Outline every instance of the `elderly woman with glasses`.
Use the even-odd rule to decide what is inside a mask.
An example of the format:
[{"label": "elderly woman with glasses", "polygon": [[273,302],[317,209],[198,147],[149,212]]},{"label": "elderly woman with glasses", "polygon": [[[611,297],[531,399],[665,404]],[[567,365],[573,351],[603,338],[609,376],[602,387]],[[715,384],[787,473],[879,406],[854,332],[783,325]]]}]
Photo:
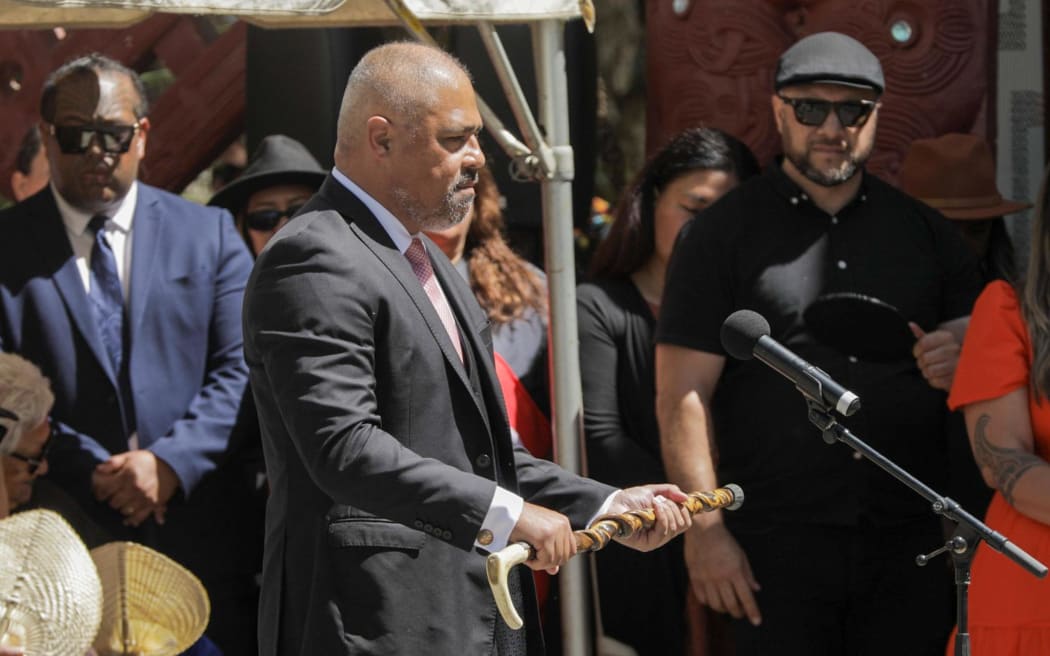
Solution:
[{"label": "elderly woman with glasses", "polygon": [[52,429],[48,416],[54,401],[49,382],[36,366],[17,355],[9,353],[0,353],[0,449],[3,479],[2,494],[5,498],[0,498],[0,516],[5,516],[11,510],[31,500],[33,480],[47,472],[47,453],[51,443]]}]

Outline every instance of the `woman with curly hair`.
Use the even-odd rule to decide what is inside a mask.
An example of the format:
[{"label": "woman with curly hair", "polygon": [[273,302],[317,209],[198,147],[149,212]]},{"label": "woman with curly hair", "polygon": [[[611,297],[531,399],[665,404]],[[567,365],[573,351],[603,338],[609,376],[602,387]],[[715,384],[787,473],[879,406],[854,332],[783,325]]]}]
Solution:
[{"label": "woman with curly hair", "polygon": [[533,401],[542,408],[548,407],[547,388],[547,288],[545,274],[513,251],[503,237],[504,224],[500,193],[488,168],[480,170],[473,209],[462,222],[445,230],[427,232],[469,283],[480,305],[486,312],[492,325],[494,351],[504,359],[527,390]]},{"label": "woman with curly hair", "polygon": [[[628,486],[637,481],[666,479],[661,459],[659,430],[655,412],[655,360],[653,336],[671,251],[679,232],[694,215],[759,170],[753,155],[743,143],[716,128],[695,128],[680,133],[648,162],[616,207],[608,236],[598,247],[591,264],[591,281],[578,287],[580,358],[588,473],[593,478],[617,486]],[[610,550],[596,559],[603,625],[608,635],[633,647],[640,654],[685,654],[687,577],[679,540],[659,552],[637,558],[623,550]],[[636,617],[660,618],[658,622],[637,622]]]}]

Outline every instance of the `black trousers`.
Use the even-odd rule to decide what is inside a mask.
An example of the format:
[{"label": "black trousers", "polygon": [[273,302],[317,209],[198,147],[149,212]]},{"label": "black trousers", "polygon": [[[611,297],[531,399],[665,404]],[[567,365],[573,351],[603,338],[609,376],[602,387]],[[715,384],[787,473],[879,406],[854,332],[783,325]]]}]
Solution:
[{"label": "black trousers", "polygon": [[955,621],[954,596],[950,560],[941,556],[922,568],[915,564],[915,555],[932,551],[944,543],[939,520],[932,516],[890,529],[788,526],[752,531],[734,530],[734,534],[747,554],[755,577],[762,588],[756,595],[763,621],[757,628],[744,620],[733,621],[737,656],[943,656],[947,637]]}]

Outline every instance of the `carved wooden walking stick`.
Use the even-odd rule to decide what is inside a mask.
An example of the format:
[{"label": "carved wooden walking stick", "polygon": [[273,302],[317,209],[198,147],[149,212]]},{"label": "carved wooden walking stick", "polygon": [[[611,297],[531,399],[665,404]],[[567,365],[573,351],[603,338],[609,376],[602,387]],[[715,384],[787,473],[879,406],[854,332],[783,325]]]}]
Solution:
[{"label": "carved wooden walking stick", "polygon": [[[574,531],[578,553],[601,550],[615,537],[629,537],[638,531],[651,528],[656,522],[655,510],[651,509],[634,510],[614,515],[605,515],[598,518],[586,529]],[[521,629],[523,622],[513,605],[507,583],[509,570],[535,556],[535,552],[532,546],[524,542],[518,542],[488,556],[486,564],[487,577],[501,615],[511,629]],[[687,500],[679,504],[692,515],[721,509],[735,510],[741,506],[744,500],[744,494],[741,488],[733,483],[709,492],[698,491],[690,493]]]}]

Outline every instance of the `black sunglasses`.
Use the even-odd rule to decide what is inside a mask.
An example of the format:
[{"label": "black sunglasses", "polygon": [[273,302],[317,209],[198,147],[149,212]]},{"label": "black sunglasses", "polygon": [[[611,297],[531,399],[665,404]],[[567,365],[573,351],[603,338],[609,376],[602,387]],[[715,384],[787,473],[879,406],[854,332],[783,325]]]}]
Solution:
[{"label": "black sunglasses", "polygon": [[271,231],[275,228],[282,218],[286,217],[290,219],[301,210],[304,204],[295,204],[289,206],[286,210],[272,209],[259,210],[245,214],[245,226],[249,229],[257,231]]},{"label": "black sunglasses", "polygon": [[31,475],[35,474],[39,469],[45,463],[52,444],[57,433],[55,426],[51,423],[48,437],[37,456],[33,457],[27,456],[17,452],[10,452],[8,456],[28,464],[28,473]]},{"label": "black sunglasses", "polygon": [[84,154],[90,147],[92,142],[97,139],[100,146],[104,152],[111,154],[122,154],[128,151],[132,142],[133,138],[140,128],[140,123],[132,125],[100,125],[88,126],[50,125],[50,132],[55,138],[63,154]]},{"label": "black sunglasses", "polygon": [[842,127],[853,127],[864,124],[878,104],[875,100],[851,100],[835,102],[826,100],[807,98],[791,98],[780,95],[779,98],[793,108],[795,117],[800,124],[813,127],[823,125],[829,114],[833,109]]}]

